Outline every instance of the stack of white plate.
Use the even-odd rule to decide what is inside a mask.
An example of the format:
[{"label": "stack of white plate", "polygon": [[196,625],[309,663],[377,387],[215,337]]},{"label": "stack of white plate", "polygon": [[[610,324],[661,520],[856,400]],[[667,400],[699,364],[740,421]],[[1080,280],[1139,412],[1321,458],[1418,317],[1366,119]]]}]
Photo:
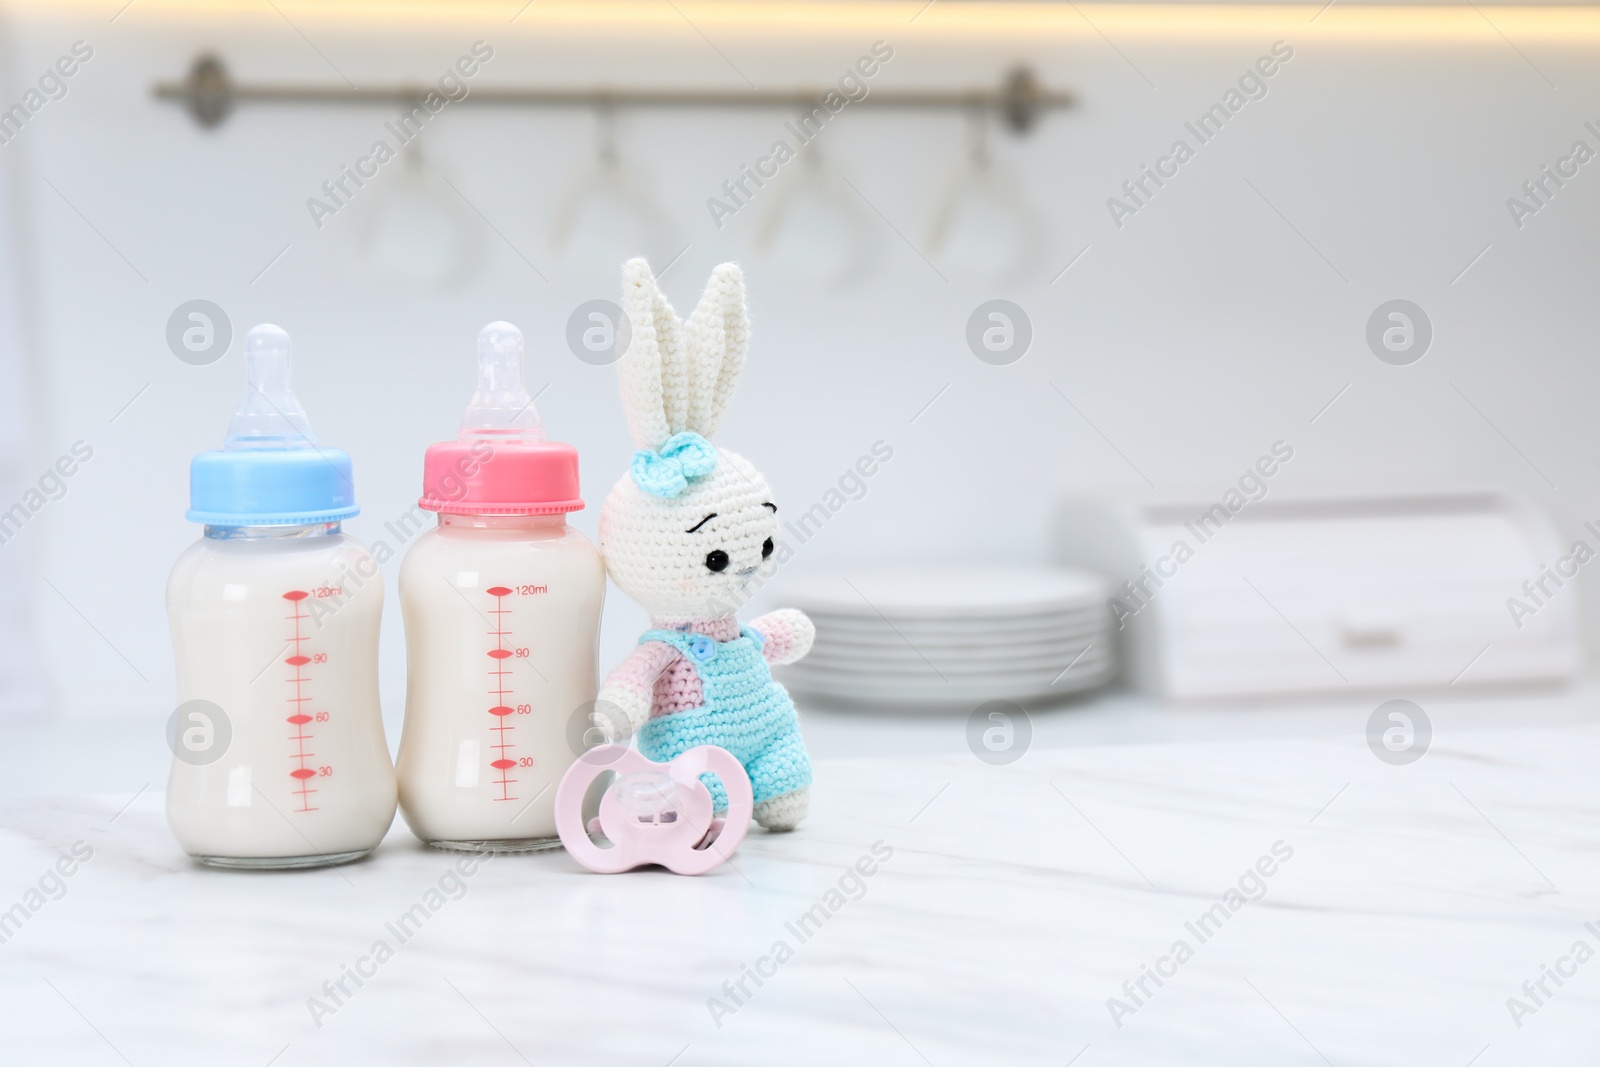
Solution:
[{"label": "stack of white plate", "polygon": [[1049,568],[939,568],[892,571],[873,571],[791,586],[784,599],[807,612],[817,626],[817,641],[807,657],[781,671],[782,680],[795,691],[843,704],[899,706],[974,705],[991,699],[1042,700],[1103,685],[1114,673],[1115,661],[1108,583],[1091,572]]}]

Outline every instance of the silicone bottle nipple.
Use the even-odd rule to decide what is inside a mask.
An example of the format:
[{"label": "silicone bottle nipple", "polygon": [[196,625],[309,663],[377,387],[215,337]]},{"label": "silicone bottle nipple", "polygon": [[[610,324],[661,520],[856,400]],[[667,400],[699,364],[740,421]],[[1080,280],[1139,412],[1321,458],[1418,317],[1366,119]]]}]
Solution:
[{"label": "silicone bottle nipple", "polygon": [[248,331],[245,343],[247,390],[230,423],[224,446],[226,450],[307,448],[314,445],[315,439],[306,413],[293,392],[290,373],[291,341],[286,331],[273,324],[260,324]]},{"label": "silicone bottle nipple", "polygon": [[517,437],[527,440],[544,440],[545,434],[537,412],[522,380],[523,335],[517,327],[503,320],[489,323],[480,331],[478,342],[478,378],[476,390],[465,412],[459,431],[460,439]]}]

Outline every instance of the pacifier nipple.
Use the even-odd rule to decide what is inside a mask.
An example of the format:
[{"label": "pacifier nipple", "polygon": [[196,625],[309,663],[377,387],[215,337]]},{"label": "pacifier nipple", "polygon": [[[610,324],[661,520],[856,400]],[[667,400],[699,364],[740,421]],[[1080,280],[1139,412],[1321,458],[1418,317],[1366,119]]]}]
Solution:
[{"label": "pacifier nipple", "polygon": [[669,775],[656,772],[638,772],[619,777],[614,787],[617,800],[632,820],[644,824],[669,824],[677,821],[679,810],[676,802],[677,785]]},{"label": "pacifier nipple", "polygon": [[523,335],[517,327],[507,322],[497,321],[489,324],[480,331],[478,342],[478,382],[459,429],[461,439],[518,437],[528,440],[542,440],[545,434],[537,412],[522,380]]},{"label": "pacifier nipple", "polygon": [[290,371],[291,342],[288,333],[274,324],[260,324],[247,333],[245,344],[247,391],[231,421],[224,446],[227,450],[304,448],[314,445],[315,438],[304,410],[293,391]]}]

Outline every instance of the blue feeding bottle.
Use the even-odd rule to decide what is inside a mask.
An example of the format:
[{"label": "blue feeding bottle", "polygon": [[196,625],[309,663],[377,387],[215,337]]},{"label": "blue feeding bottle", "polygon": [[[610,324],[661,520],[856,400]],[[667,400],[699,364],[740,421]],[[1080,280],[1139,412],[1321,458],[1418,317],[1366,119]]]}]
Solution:
[{"label": "blue feeding bottle", "polygon": [[177,669],[178,705],[168,723],[168,742],[173,754],[166,797],[169,826],[184,849],[203,864],[239,868],[311,867],[356,860],[376,847],[394,819],[397,784],[382,726],[376,659],[384,588],[376,561],[364,546],[342,532],[341,522],[358,514],[350,458],[341,450],[320,447],[290,382],[290,336],[276,325],[258,325],[245,340],[247,388],[220,450],[199,453],[191,462],[189,520],[203,524],[203,536],[178,559],[169,578],[166,595]]}]

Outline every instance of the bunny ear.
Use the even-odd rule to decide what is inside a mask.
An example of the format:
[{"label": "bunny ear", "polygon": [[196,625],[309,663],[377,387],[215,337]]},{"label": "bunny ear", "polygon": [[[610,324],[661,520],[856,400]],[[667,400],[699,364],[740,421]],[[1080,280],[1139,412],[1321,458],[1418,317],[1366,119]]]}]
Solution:
[{"label": "bunny ear", "polygon": [[709,438],[719,427],[743,366],[748,346],[748,320],[742,271],[736,263],[725,263],[715,268],[702,299],[683,327],[683,336],[691,367],[687,427]]},{"label": "bunny ear", "polygon": [[663,295],[656,289],[654,314],[661,365],[661,388],[663,412],[669,435],[687,429],[690,386],[690,366],[682,334],[683,324]]},{"label": "bunny ear", "polygon": [[619,364],[619,380],[630,432],[638,448],[658,448],[686,419],[687,372],[679,319],[663,296],[646,260],[642,257],[627,261],[623,271],[623,302],[632,333],[631,341]]}]

